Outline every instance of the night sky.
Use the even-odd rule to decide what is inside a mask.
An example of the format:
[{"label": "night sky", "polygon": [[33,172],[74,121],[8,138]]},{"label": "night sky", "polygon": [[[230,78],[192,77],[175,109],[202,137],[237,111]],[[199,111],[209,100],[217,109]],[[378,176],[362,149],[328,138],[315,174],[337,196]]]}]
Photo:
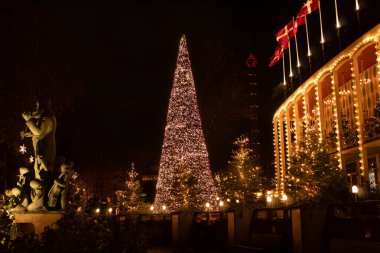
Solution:
[{"label": "night sky", "polygon": [[[243,108],[245,96],[243,86],[247,84],[244,79],[246,71],[245,61],[251,51],[259,60],[257,69],[260,97],[260,124],[263,159],[269,172],[273,154],[271,122],[274,110],[283,100],[283,96],[272,96],[275,87],[282,81],[281,63],[272,69],[268,69],[269,59],[276,46],[275,34],[300,10],[303,0],[283,1],[245,1],[241,0],[222,3],[215,1],[173,1],[153,2],[141,1],[119,4],[109,1],[91,1],[64,3],[16,4],[0,8],[0,45],[10,45],[21,41],[23,45],[29,45],[24,50],[34,50],[37,56],[40,50],[46,59],[46,66],[55,78],[62,76],[79,87],[81,92],[75,95],[75,102],[71,109],[58,117],[59,123],[57,130],[57,154],[71,158],[83,174],[102,175],[97,172],[125,171],[133,160],[137,169],[143,174],[157,173],[164,131],[166,115],[173,78],[180,35],[186,34],[205,134],[212,170],[216,171],[224,169],[231,154],[233,140],[246,130],[244,116],[234,117],[234,110]],[[355,1],[341,0],[342,46],[348,45],[358,34],[354,5]],[[333,0],[322,0],[327,43],[326,48],[326,59],[339,52],[334,26]],[[362,0],[362,31],[367,30],[378,22],[379,0]],[[312,49],[315,53],[314,70],[321,64],[318,15],[314,13],[310,17],[310,33]],[[299,33],[300,51],[305,49],[304,27]],[[301,73],[304,80],[308,75],[309,70],[305,63]],[[301,53],[301,62],[306,63],[305,53]],[[20,131],[24,127],[20,116]],[[1,62],[2,67],[9,62]],[[0,51],[8,50],[3,47]]]}]

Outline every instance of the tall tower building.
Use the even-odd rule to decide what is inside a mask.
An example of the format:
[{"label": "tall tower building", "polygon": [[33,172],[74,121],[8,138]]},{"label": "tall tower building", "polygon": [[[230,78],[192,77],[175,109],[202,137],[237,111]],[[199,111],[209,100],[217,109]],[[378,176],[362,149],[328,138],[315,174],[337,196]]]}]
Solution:
[{"label": "tall tower building", "polygon": [[249,132],[250,148],[252,149],[254,158],[261,163],[260,137],[260,134],[258,120],[259,107],[258,94],[258,85],[256,79],[257,75],[256,74],[257,58],[251,52],[246,61],[246,65],[248,69],[248,74],[247,81],[248,79],[249,103]]}]

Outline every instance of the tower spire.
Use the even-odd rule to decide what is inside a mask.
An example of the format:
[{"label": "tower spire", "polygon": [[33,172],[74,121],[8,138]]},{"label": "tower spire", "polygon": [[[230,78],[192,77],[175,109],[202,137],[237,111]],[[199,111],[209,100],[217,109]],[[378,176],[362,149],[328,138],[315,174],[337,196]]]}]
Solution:
[{"label": "tower spire", "polygon": [[250,54],[246,61],[246,64],[248,68],[248,74],[249,94],[250,102],[249,107],[250,105],[249,120],[249,134],[250,148],[252,149],[255,160],[259,162],[261,161],[260,148],[260,133],[258,123],[258,114],[259,110],[258,95],[258,85],[256,79],[257,75],[256,74],[257,59],[252,52]]}]

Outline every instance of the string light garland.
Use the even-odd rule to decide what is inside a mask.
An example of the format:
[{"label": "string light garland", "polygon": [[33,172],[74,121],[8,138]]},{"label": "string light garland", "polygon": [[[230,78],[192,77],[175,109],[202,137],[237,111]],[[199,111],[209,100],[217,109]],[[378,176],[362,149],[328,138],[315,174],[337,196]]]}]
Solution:
[{"label": "string light garland", "polygon": [[[218,186],[220,185],[220,195],[225,199],[230,199],[241,200],[241,203],[246,204],[253,203],[256,199],[257,193],[262,191],[262,183],[264,179],[258,162],[255,158],[253,151],[249,146],[250,141],[246,136],[242,135],[233,143],[236,147],[232,154],[227,170],[216,177],[216,181]],[[218,196],[217,201],[221,200]]]},{"label": "string light garland", "polygon": [[142,192],[142,190],[140,182],[138,178],[139,174],[136,171],[134,167],[134,163],[132,163],[131,168],[131,170],[127,173],[127,177],[125,181],[125,184],[123,189],[116,192],[117,200],[119,204],[119,205],[123,210],[130,211],[137,211],[144,207],[144,202],[146,195],[146,194]]},{"label": "string light garland", "polygon": [[[327,133],[322,133],[322,129],[326,129],[325,123],[322,124],[321,117],[325,118],[326,115],[321,116],[322,109],[329,103],[332,108],[332,113],[333,123],[342,125],[340,120],[340,113],[334,105],[339,102],[336,97],[344,95],[352,97],[353,104],[353,114],[356,120],[354,123],[355,137],[359,140],[355,143],[358,147],[360,163],[360,171],[362,175],[365,169],[363,144],[366,137],[365,129],[358,126],[359,121],[357,117],[360,110],[360,105],[356,97],[359,93],[359,89],[360,83],[353,82],[351,91],[341,91],[334,86],[338,85],[334,83],[335,73],[338,68],[344,61],[349,60],[351,65],[351,79],[355,80],[356,76],[352,70],[353,64],[352,59],[358,55],[364,48],[372,44],[375,44],[376,58],[377,62],[376,67],[378,85],[380,85],[380,59],[378,50],[378,46],[380,34],[380,25],[378,25],[362,36],[354,43],[349,46],[326,64],[316,72],[285,100],[283,104],[279,106],[273,117],[274,142],[276,145],[276,139],[280,141],[287,141],[288,138],[279,131],[278,121],[294,103],[308,94],[307,91],[315,87],[315,97],[316,103],[315,114],[316,124],[319,134],[319,142],[323,139],[328,138]],[[342,153],[343,143],[340,138],[332,138],[336,145],[330,150],[338,160],[340,169],[343,169]],[[329,102],[323,98],[321,89],[322,81],[327,76],[331,76],[331,94]],[[276,171],[281,172],[283,161],[286,157],[282,156],[283,151],[280,143],[278,143],[275,150],[276,164]],[[345,129],[339,129],[338,125],[332,128],[335,136],[340,136],[344,133],[339,132]],[[302,122],[306,123],[308,119],[301,118],[300,122],[296,122],[296,127],[302,129]],[[277,189],[281,189],[281,175],[277,180]],[[291,149],[291,145],[285,143],[284,147]],[[302,103],[301,107],[305,112],[305,104]],[[366,81],[358,80],[364,82]]]},{"label": "string light garland", "polygon": [[179,50],[171,95],[169,103],[164,139],[161,156],[154,208],[158,212],[168,213],[183,209],[192,209],[205,210],[205,204],[209,203],[208,211],[213,211],[218,209],[218,204],[216,200],[216,190],[209,166],[208,154],[205,143],[197,101],[195,86],[185,36],[183,35],[180,41]]}]

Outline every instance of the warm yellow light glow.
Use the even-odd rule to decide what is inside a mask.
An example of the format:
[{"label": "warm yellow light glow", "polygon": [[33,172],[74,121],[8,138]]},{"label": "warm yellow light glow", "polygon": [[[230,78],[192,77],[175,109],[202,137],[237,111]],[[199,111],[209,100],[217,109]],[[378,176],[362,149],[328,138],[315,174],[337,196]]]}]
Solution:
[{"label": "warm yellow light glow", "polygon": [[353,185],[352,188],[352,193],[356,194],[357,192],[358,194],[358,187],[355,185]]},{"label": "warm yellow light glow", "polygon": [[[189,208],[204,209],[206,201],[210,204],[210,210],[217,210],[218,206],[216,190],[209,166],[209,159],[204,137],[199,111],[195,86],[186,39],[184,34],[180,40],[177,62],[170,97],[163,143],[162,148],[156,192],[155,202],[154,204],[157,211],[161,205],[167,207],[167,212],[173,212],[182,208]],[[186,178],[194,177],[194,185],[190,187],[186,187]],[[180,195],[177,191],[181,191]]]},{"label": "warm yellow light glow", "polygon": [[207,202],[205,205],[206,208],[209,208],[210,207],[210,203]]},{"label": "warm yellow light glow", "polygon": [[108,210],[109,213],[112,213],[113,209],[111,206]]},{"label": "warm yellow light glow", "polygon": [[100,213],[100,208],[96,208],[95,212],[98,214]]},{"label": "warm yellow light glow", "polygon": [[266,199],[267,203],[271,203],[272,201],[272,197],[271,196],[267,196]]},{"label": "warm yellow light glow", "polygon": [[222,207],[224,206],[224,202],[223,201],[219,201],[219,206]]},{"label": "warm yellow light glow", "polygon": [[355,0],[355,10],[358,11],[360,10],[360,8],[358,0]]},{"label": "warm yellow light glow", "polygon": [[283,201],[287,201],[288,198],[286,194],[282,194],[282,199]]},{"label": "warm yellow light glow", "polygon": [[[356,127],[358,140],[358,144],[360,173],[364,175],[365,171],[364,154],[363,156],[365,140],[362,123],[363,119],[359,118],[359,102],[356,95],[360,92],[360,84],[356,82],[361,81],[364,83],[369,82],[368,80],[355,77],[355,71],[352,64],[351,69],[353,83],[352,90],[348,90],[334,89],[338,86],[334,82],[334,74],[343,61],[350,59],[351,62],[363,48],[366,44],[375,43],[376,51],[378,50],[378,44],[380,32],[380,25],[378,25],[368,32],[353,44],[348,47],[335,57],[327,64],[320,69],[301,85],[296,91],[291,94],[277,110],[273,117],[273,126],[275,154],[274,153],[276,169],[275,173],[276,179],[276,189],[281,192],[284,179],[286,177],[284,165],[288,159],[288,149],[292,150],[291,143],[286,143],[288,140],[287,131],[291,128],[289,124],[282,126],[283,116],[289,117],[287,111],[291,110],[291,105],[306,94],[304,93],[315,86],[317,104],[315,110],[315,118],[318,120],[317,125],[320,131],[320,142],[325,136],[321,134],[325,127],[324,122],[321,122],[321,116],[326,117],[326,115],[322,115],[322,107],[329,103],[332,109],[330,116],[337,125],[339,113],[336,107],[336,102],[335,97],[344,96],[351,96],[354,116],[352,124]],[[332,96],[325,100],[318,96],[317,91],[325,75],[331,74]],[[342,155],[342,144],[340,138],[336,138],[336,149],[337,151],[335,155],[338,158],[340,170],[343,168]],[[376,73],[376,82],[380,83],[380,58],[376,52]],[[295,123],[296,127],[300,127],[295,136],[296,138],[301,131],[302,126]],[[335,132],[336,136],[340,136],[339,128],[336,124]],[[324,41],[322,29],[321,31],[321,41]],[[304,103],[301,103],[304,108],[301,107],[305,112],[306,110]],[[297,118],[293,115],[293,118],[296,122]],[[300,124],[306,120],[301,119]],[[294,115],[297,110],[293,109]],[[285,130],[281,133],[283,126]],[[298,107],[298,103],[293,106]]]},{"label": "warm yellow light glow", "polygon": [[150,211],[153,211],[154,210],[154,206],[152,204],[150,207]]}]

